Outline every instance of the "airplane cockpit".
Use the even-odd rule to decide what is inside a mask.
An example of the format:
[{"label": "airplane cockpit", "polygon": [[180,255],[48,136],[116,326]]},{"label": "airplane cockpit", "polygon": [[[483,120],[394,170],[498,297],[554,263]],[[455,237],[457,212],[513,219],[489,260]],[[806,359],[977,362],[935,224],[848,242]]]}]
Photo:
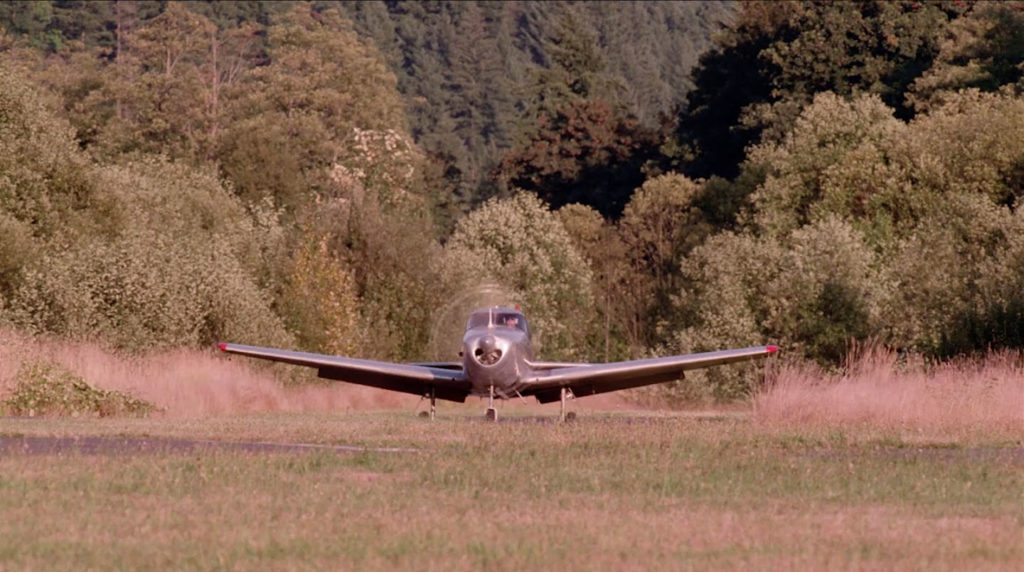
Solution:
[{"label": "airplane cockpit", "polygon": [[471,315],[467,323],[467,329],[469,329],[492,326],[493,327],[504,327],[515,328],[529,334],[528,325],[522,313],[517,311],[501,308],[491,308],[475,312]]}]

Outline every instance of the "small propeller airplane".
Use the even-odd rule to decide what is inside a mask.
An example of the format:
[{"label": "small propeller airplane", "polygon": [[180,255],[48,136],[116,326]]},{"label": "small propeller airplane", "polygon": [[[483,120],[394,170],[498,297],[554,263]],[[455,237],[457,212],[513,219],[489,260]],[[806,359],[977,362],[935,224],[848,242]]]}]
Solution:
[{"label": "small propeller airplane", "polygon": [[765,357],[778,352],[777,346],[763,346],[609,363],[550,362],[533,360],[530,330],[522,313],[517,308],[491,307],[473,311],[469,318],[462,341],[461,362],[428,362],[403,364],[226,343],[217,344],[220,350],[227,353],[316,368],[319,377],[418,395],[430,399],[430,419],[435,417],[437,398],[463,403],[470,395],[488,398],[487,419],[498,420],[494,399],[534,396],[541,404],[561,400],[560,420],[575,418],[574,412],[565,413],[567,399],[681,379],[685,371]]}]

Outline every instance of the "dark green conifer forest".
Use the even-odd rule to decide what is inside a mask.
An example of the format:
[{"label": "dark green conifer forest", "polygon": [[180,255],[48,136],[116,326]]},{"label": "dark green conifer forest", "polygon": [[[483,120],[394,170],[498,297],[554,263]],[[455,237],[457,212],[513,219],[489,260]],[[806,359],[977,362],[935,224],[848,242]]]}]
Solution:
[{"label": "dark green conifer forest", "polygon": [[[447,2],[38,0],[0,3],[0,327],[102,343],[133,352],[227,340],[389,360],[442,359],[432,339],[439,309],[482,283],[498,283],[532,318],[544,358],[600,361],[776,342],[788,358],[839,366],[854,343],[877,343],[933,360],[1024,345],[1024,2]],[[733,399],[748,396],[757,377],[754,367],[708,371],[693,384],[659,387],[663,399]]]}]

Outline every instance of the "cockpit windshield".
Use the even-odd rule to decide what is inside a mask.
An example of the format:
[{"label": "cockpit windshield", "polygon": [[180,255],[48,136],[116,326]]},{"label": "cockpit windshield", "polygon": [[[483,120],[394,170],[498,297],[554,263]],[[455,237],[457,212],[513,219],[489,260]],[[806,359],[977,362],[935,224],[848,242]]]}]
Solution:
[{"label": "cockpit windshield", "polygon": [[528,333],[528,329],[525,318],[520,312],[496,308],[487,309],[475,312],[471,315],[467,324],[467,329],[471,329],[490,326],[499,327],[508,327],[515,328]]},{"label": "cockpit windshield", "polygon": [[518,313],[504,312],[496,314],[495,325],[516,328],[526,332],[526,325],[524,317]]},{"label": "cockpit windshield", "polygon": [[474,312],[470,317],[467,323],[466,329],[484,328],[488,326],[490,322],[490,311],[480,311],[478,312]]}]

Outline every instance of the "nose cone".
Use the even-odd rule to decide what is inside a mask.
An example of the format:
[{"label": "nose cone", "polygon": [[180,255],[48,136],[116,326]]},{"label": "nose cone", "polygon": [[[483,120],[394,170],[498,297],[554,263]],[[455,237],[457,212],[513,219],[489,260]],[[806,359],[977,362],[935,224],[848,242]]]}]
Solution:
[{"label": "nose cone", "polygon": [[473,354],[476,361],[482,365],[493,365],[501,359],[503,353],[496,338],[492,335],[486,335],[479,339]]},{"label": "nose cone", "polygon": [[482,337],[479,344],[480,348],[486,351],[490,351],[497,348],[497,342],[496,338],[492,335],[487,335]]}]

